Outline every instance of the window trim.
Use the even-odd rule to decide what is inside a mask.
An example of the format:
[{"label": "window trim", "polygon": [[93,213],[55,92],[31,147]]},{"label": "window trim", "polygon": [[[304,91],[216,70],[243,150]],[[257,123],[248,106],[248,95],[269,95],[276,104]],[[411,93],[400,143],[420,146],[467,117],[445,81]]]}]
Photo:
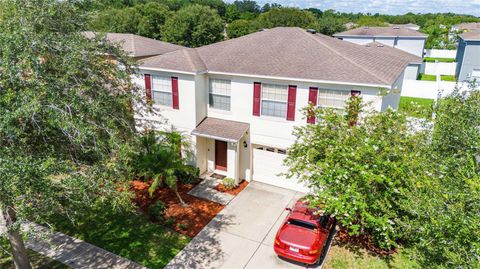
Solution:
[{"label": "window trim", "polygon": [[[341,110],[345,110],[346,108],[346,106],[341,107],[335,106],[325,105],[321,105],[320,102],[321,92],[324,91],[324,92],[327,91],[342,92],[346,93],[346,98],[344,101],[348,100],[348,99],[351,95],[351,90],[336,89],[322,88],[319,87],[317,91],[317,102],[316,107],[325,108],[329,108]],[[344,99],[336,98],[326,98],[326,100],[329,100],[340,101]]]},{"label": "window trim", "polygon": [[[231,104],[232,106],[231,97],[231,80],[218,78],[209,78],[208,91],[208,104],[210,109],[212,109],[220,111],[224,111],[228,112],[231,111]],[[214,93],[212,91],[212,83],[214,80],[228,82],[229,88],[229,95]],[[214,107],[210,101],[210,95],[224,97],[228,97],[229,99],[229,110],[216,107]]]},{"label": "window trim", "polygon": [[[171,77],[158,75],[151,75],[151,88],[153,104],[157,106],[173,108],[173,89],[172,84]],[[157,92],[170,94],[171,98],[170,104],[162,104],[155,102],[155,97],[154,99],[155,94],[154,93]],[[170,89],[169,91],[156,88],[154,88],[155,82],[154,84],[154,79],[157,78],[162,78],[167,80],[170,81]]]},{"label": "window trim", "polygon": [[[282,119],[286,120],[287,115],[288,113],[288,97],[289,87],[288,85],[271,83],[262,83],[261,85],[260,104],[260,116],[275,119]],[[266,85],[271,85],[285,87],[286,96],[287,98],[285,101],[281,101],[265,98],[263,97],[265,84]],[[280,116],[266,115],[263,114],[263,100],[276,103],[283,103],[285,106],[285,115]]]}]

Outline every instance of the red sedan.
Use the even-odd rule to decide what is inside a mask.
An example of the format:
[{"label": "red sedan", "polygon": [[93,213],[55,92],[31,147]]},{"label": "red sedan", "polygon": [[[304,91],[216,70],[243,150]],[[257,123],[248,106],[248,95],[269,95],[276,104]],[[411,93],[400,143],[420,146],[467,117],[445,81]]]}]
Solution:
[{"label": "red sedan", "polygon": [[290,212],[283,224],[278,231],[275,240],[274,247],[274,251],[280,256],[288,259],[307,264],[314,264],[319,262],[323,249],[325,246],[335,222],[334,219],[328,216],[321,216],[314,214],[314,210],[308,207],[308,202],[301,199],[296,202],[294,209],[286,208]]}]

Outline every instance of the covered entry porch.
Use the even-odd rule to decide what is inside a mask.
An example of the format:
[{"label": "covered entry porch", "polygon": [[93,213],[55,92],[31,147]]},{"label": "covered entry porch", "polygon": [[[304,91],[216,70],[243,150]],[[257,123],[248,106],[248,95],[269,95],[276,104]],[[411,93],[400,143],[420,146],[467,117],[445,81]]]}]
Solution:
[{"label": "covered entry porch", "polygon": [[222,175],[234,179],[237,183],[244,179],[251,180],[250,155],[251,155],[249,129],[250,127],[248,123],[239,122],[207,117],[193,130],[191,134],[196,137],[196,147],[197,165],[202,173],[210,172]]}]

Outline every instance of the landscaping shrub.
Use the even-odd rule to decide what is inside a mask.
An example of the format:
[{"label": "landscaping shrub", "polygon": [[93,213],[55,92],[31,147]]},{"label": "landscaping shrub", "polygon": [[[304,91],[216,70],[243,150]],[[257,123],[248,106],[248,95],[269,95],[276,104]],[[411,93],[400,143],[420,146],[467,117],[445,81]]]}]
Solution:
[{"label": "landscaping shrub", "polygon": [[424,57],[424,62],[434,62],[438,61],[439,62],[450,63],[455,62],[455,59],[453,58],[440,58],[426,57],[425,59]]},{"label": "landscaping shrub", "polygon": [[424,74],[419,74],[417,78],[417,80],[428,81],[436,81],[436,75]]},{"label": "landscaping shrub", "polygon": [[234,179],[227,177],[222,180],[222,184],[224,185],[225,189],[230,190],[231,190],[237,187],[237,185]]},{"label": "landscaping shrub", "polygon": [[432,99],[409,97],[402,96],[400,99],[399,108],[399,112],[405,113],[407,116],[411,117],[420,118],[431,119],[433,111],[433,107],[434,101]]},{"label": "landscaping shrub", "polygon": [[176,176],[178,180],[182,183],[187,184],[191,184],[195,182],[199,176],[200,172],[198,168],[198,167],[193,166],[189,165],[187,165],[181,170],[177,170],[176,172]]},{"label": "landscaping shrub", "polygon": [[162,221],[163,220],[166,209],[166,206],[164,202],[160,201],[156,201],[155,203],[151,204],[149,208],[148,209],[148,213],[151,218],[158,221]]}]

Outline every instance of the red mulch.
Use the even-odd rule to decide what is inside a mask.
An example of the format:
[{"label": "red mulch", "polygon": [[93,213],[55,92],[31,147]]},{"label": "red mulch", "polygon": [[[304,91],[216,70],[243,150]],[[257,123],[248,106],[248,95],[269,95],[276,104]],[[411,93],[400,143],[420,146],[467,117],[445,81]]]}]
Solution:
[{"label": "red mulch", "polygon": [[341,229],[341,230],[337,232],[335,240],[340,243],[347,243],[353,245],[355,245],[374,253],[380,256],[385,256],[390,255],[396,253],[396,249],[387,250],[379,248],[380,247],[375,246],[371,236],[367,235],[363,235],[355,236],[349,235],[347,231],[343,229]]},{"label": "red mulch", "polygon": [[240,183],[236,188],[228,190],[222,183],[218,184],[215,188],[217,191],[230,194],[232,195],[236,195],[238,194],[246,188],[249,182],[245,180],[244,180],[240,182]]},{"label": "red mulch", "polygon": [[[201,199],[187,194],[195,185],[191,184],[178,184],[178,191],[183,200],[188,204],[188,207],[182,207],[173,191],[166,187],[158,188],[151,198],[148,192],[151,182],[146,183],[146,182],[135,180],[131,182],[132,190],[136,194],[134,200],[139,206],[143,212],[147,212],[150,205],[156,201],[160,200],[165,203],[166,207],[165,219],[172,218],[175,220],[174,230],[190,237],[196,236],[224,207],[223,205],[213,202]],[[187,228],[182,229],[178,226],[183,226]]]}]

